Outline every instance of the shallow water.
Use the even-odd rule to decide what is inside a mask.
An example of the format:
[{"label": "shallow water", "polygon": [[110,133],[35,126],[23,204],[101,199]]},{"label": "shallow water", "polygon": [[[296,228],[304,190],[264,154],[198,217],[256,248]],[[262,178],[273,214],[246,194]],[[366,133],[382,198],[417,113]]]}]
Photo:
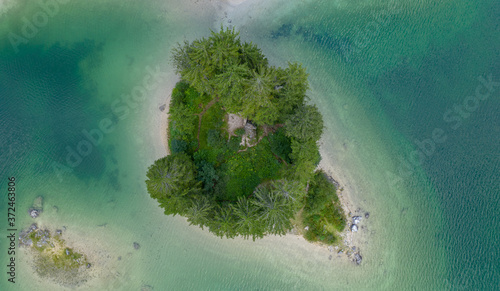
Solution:
[{"label": "shallow water", "polygon": [[[287,9],[276,9],[271,2],[240,13],[252,3],[220,10],[222,6],[199,11],[173,1],[71,1],[63,6],[25,43],[13,48],[8,32],[22,34],[23,18],[32,19],[42,8],[24,0],[0,17],[0,87],[1,177],[16,176],[18,228],[27,227],[33,220],[24,215],[36,196],[43,195],[45,204],[41,222],[54,227],[67,226],[67,235],[83,236],[97,240],[113,269],[105,281],[92,281],[90,289],[138,290],[147,284],[159,290],[255,290],[410,289],[425,290],[494,290],[500,283],[498,229],[500,155],[499,88],[494,86],[490,95],[466,115],[444,115],[472,95],[481,83],[477,77],[492,75],[493,80],[500,81],[500,5],[494,1],[473,2],[387,1],[350,2],[346,1],[288,1]],[[371,214],[356,238],[363,255],[363,266],[357,267],[338,258],[328,261],[329,251],[295,238],[267,238],[260,241],[222,240],[187,224],[183,218],[165,216],[145,192],[145,170],[160,154],[153,144],[158,143],[155,125],[168,92],[147,89],[145,98],[127,99],[152,71],[170,72],[169,48],[178,41],[204,36],[228,19],[241,31],[241,37],[260,45],[272,64],[281,65],[292,59],[303,63],[310,74],[310,101],[319,105],[327,127],[322,143],[325,158],[336,170],[336,178],[349,187],[354,205]],[[15,289],[3,274],[0,283],[1,290],[58,289],[54,284],[36,280],[26,264],[19,264]],[[94,132],[110,121],[115,128],[93,145],[84,132]],[[447,140],[430,145],[435,127]],[[170,75],[158,74],[159,89],[167,83]],[[81,161],[69,153],[80,150]],[[133,250],[132,242],[140,242],[141,249]],[[0,211],[6,213],[6,203],[1,203]],[[1,261],[7,260],[2,250]],[[7,248],[3,239],[0,248]]]}]

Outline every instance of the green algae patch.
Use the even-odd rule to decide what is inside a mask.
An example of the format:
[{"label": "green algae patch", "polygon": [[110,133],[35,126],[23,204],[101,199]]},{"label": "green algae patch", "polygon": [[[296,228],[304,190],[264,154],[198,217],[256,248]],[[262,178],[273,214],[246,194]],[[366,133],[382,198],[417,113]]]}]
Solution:
[{"label": "green algae patch", "polygon": [[35,223],[26,230],[22,231],[19,237],[19,242],[20,246],[26,248],[32,256],[33,269],[40,277],[50,279],[65,286],[77,286],[86,281],[86,270],[92,266],[89,262],[84,254],[70,247],[62,237],[62,230],[57,230],[53,233],[47,229],[39,228]]}]

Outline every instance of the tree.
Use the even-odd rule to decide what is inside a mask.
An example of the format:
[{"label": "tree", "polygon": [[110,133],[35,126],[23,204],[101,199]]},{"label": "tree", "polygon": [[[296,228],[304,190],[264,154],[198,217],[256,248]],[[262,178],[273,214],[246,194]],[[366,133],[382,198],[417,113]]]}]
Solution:
[{"label": "tree", "polygon": [[306,96],[306,92],[309,87],[306,70],[300,64],[294,63],[288,63],[288,68],[284,69],[279,68],[276,73],[278,84],[275,88],[279,104],[278,106],[280,111],[285,115],[292,113],[293,110],[303,105]]},{"label": "tree", "polygon": [[146,181],[147,189],[152,198],[159,200],[161,202],[166,202],[170,199],[177,203],[182,197],[195,194],[200,191],[200,182],[195,181],[196,173],[196,168],[190,157],[183,153],[175,154],[156,160],[152,166],[150,166],[146,175],[148,179]]},{"label": "tree", "polygon": [[233,209],[230,207],[223,207],[219,205],[214,213],[214,222],[211,223],[210,227],[210,231],[221,237],[225,236],[228,238],[234,238],[237,234],[235,227],[235,219],[233,213]]},{"label": "tree", "polygon": [[203,230],[203,226],[207,224],[209,220],[209,216],[213,207],[211,201],[205,196],[201,196],[196,199],[191,200],[192,206],[187,209],[186,214],[187,219],[190,224],[199,225]]},{"label": "tree", "polygon": [[292,202],[286,198],[277,191],[275,191],[264,186],[259,186],[254,193],[255,199],[252,201],[255,206],[259,207],[259,221],[266,227],[266,231],[272,234],[276,234],[283,235],[293,227],[290,221],[293,215],[292,206]]},{"label": "tree", "polygon": [[231,206],[236,217],[236,229],[240,235],[241,235],[245,238],[252,236],[253,239],[258,238],[262,238],[264,234],[262,226],[258,223],[257,218],[257,209],[254,204],[251,203],[250,200],[245,197],[238,197],[238,201],[234,204],[231,205]]},{"label": "tree", "polygon": [[289,137],[294,138],[302,142],[313,141],[317,141],[321,137],[323,130],[323,120],[321,115],[319,111],[315,105],[304,105],[297,109],[294,114],[290,115],[285,124],[286,133]]},{"label": "tree", "polygon": [[286,200],[293,205],[295,209],[301,207],[303,202],[302,200],[306,194],[305,189],[299,182],[294,180],[283,179],[278,181],[273,181],[272,184],[273,191],[282,196]]},{"label": "tree", "polygon": [[222,72],[225,67],[237,64],[239,55],[239,47],[241,46],[240,41],[238,37],[239,33],[234,31],[234,27],[232,30],[228,29],[224,30],[222,26],[220,32],[216,33],[213,31],[211,31],[211,37],[208,39],[211,41],[212,45],[209,50],[211,55],[211,63],[218,72]]}]

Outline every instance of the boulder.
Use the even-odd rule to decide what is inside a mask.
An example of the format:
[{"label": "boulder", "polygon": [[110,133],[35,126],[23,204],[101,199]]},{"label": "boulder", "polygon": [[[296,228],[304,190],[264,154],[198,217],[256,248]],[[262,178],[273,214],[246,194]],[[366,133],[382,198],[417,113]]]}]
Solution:
[{"label": "boulder", "polygon": [[358,265],[360,265],[362,261],[362,257],[359,253],[355,253],[354,256],[354,262]]},{"label": "boulder", "polygon": [[40,213],[40,211],[36,209],[32,208],[30,208],[28,212],[31,217],[34,218],[38,217]]},{"label": "boulder", "polygon": [[359,224],[360,220],[361,222],[362,217],[360,216],[355,216],[351,219],[353,219],[353,224]]},{"label": "boulder", "polygon": [[353,232],[357,232],[358,230],[358,226],[356,224],[352,224],[354,225],[351,225],[351,231]]}]

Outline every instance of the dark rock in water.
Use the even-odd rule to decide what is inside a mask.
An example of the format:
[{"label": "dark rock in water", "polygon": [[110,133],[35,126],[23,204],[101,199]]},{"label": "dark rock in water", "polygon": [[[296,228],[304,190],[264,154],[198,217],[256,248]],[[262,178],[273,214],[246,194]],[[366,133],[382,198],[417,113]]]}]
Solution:
[{"label": "dark rock in water", "polygon": [[138,250],[140,247],[139,243],[135,242],[133,243],[134,249]]},{"label": "dark rock in water", "polygon": [[141,291],[151,291],[155,288],[149,285],[144,285],[142,286],[141,287]]},{"label": "dark rock in water", "polygon": [[354,262],[358,265],[360,265],[362,261],[362,257],[359,253],[355,253],[354,256]]},{"label": "dark rock in water", "polygon": [[117,258],[119,262],[120,260],[121,262],[122,257],[120,256]]},{"label": "dark rock in water", "polygon": [[330,254],[328,259],[331,260],[332,260],[333,256],[331,255]]},{"label": "dark rock in water", "polygon": [[166,104],[162,104],[164,105],[159,106],[159,110],[163,112],[166,108]]},{"label": "dark rock in water", "polygon": [[365,214],[365,218],[368,219],[370,215],[367,211]]},{"label": "dark rock in water", "polygon": [[89,268],[91,267],[91,264],[89,262],[86,267]]}]

